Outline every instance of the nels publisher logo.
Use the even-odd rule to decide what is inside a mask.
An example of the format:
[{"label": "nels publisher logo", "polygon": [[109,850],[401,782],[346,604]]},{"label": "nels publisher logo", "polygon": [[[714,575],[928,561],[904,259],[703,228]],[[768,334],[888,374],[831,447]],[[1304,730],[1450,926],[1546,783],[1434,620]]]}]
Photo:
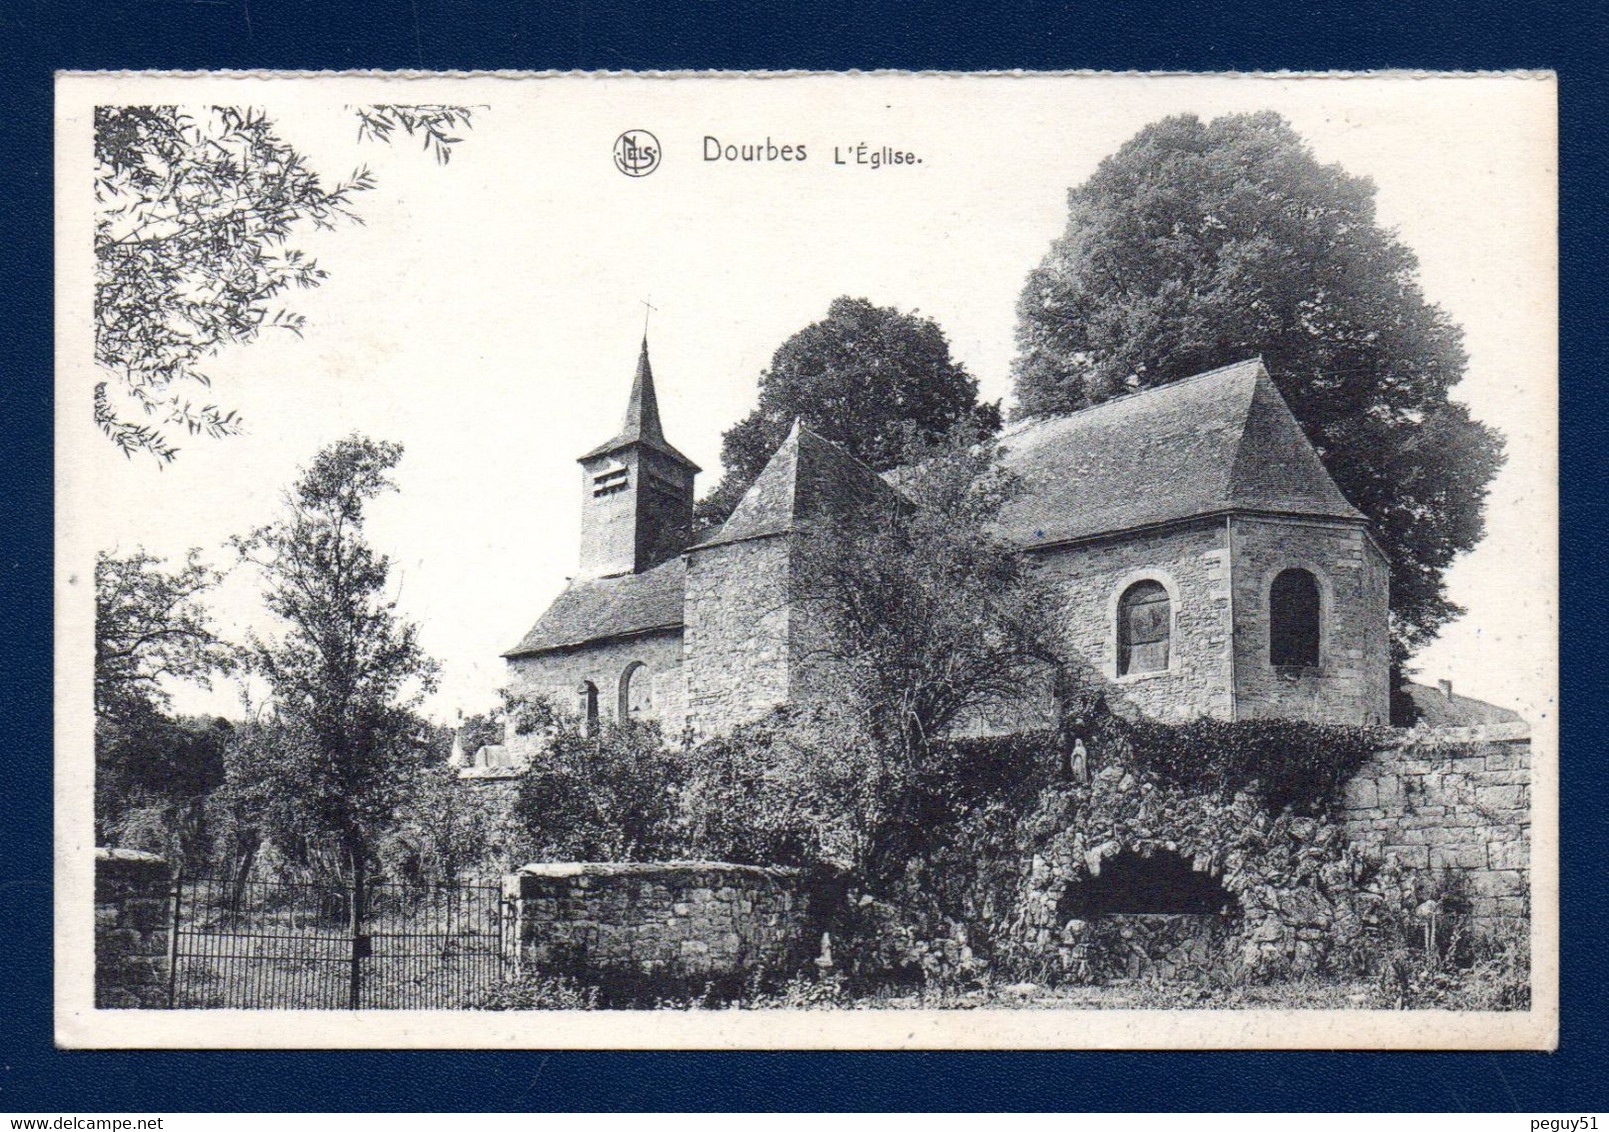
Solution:
[{"label": "nels publisher logo", "polygon": [[618,170],[627,176],[642,177],[652,173],[660,163],[661,149],[657,138],[650,132],[639,128],[623,132],[615,141],[613,149],[613,159]]}]

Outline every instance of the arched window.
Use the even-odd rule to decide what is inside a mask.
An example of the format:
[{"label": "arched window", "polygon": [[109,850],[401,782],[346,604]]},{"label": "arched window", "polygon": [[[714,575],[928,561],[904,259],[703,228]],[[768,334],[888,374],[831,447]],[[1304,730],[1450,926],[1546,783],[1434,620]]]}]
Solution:
[{"label": "arched window", "polygon": [[652,680],[650,672],[642,662],[634,662],[627,666],[620,679],[618,706],[618,715],[621,720],[636,720],[649,718],[652,713]]},{"label": "arched window", "polygon": [[1320,593],[1316,578],[1307,570],[1292,567],[1275,576],[1270,593],[1270,661],[1275,667],[1318,667],[1320,659]]},{"label": "arched window", "polygon": [[1164,670],[1168,669],[1171,630],[1170,601],[1168,593],[1162,584],[1153,580],[1142,580],[1129,587],[1119,602],[1117,631],[1118,643],[1117,672],[1118,676]]},{"label": "arched window", "polygon": [[583,681],[579,689],[578,711],[582,720],[583,734],[590,736],[596,733],[599,716],[599,694],[596,685],[590,681]]}]

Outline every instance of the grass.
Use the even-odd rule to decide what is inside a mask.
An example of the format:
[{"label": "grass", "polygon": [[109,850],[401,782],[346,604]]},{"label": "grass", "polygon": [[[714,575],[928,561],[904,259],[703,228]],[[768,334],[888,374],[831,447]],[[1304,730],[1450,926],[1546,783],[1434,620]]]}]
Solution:
[{"label": "grass", "polygon": [[[915,988],[889,986],[852,994],[836,980],[800,978],[773,990],[751,992],[730,1000],[709,995],[659,1000],[660,1009],[817,1010],[955,1010],[1019,1009],[1036,1010],[1272,1010],[1523,1009],[1515,1001],[1499,1007],[1488,982],[1477,974],[1467,977],[1460,994],[1410,1002],[1381,979],[1305,979],[1254,985],[1211,987],[1188,983],[1118,982],[1100,986],[1048,987],[1027,983]],[[464,1003],[470,1009],[519,1010],[585,1010],[601,1008],[596,990],[568,978],[528,973],[490,994]]]},{"label": "grass", "polygon": [[[181,1008],[310,1009],[348,1009],[350,991],[352,938],[342,917],[286,905],[227,916],[207,907],[181,924],[175,1005]],[[452,1009],[492,991],[504,983],[499,922],[489,916],[471,922],[443,918],[441,907],[428,905],[388,908],[364,926],[372,951],[360,961],[360,1009]]]}]

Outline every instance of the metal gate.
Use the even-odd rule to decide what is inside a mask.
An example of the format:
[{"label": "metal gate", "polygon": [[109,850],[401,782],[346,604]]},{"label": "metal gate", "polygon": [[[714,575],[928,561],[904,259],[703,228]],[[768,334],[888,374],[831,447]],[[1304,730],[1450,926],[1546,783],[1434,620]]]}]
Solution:
[{"label": "metal gate", "polygon": [[499,886],[474,884],[414,885],[391,883],[340,884],[179,878],[173,886],[169,940],[169,1003],[176,1008],[312,1009],[449,1009],[470,1006],[502,982],[508,969],[505,934],[514,927]]}]

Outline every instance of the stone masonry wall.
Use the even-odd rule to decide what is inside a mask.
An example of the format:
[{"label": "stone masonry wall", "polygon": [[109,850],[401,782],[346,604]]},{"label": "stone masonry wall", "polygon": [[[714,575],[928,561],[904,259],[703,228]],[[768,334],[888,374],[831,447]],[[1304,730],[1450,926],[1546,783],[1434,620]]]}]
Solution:
[{"label": "stone masonry wall", "polygon": [[[1230,712],[1228,569],[1223,520],[1216,520],[1163,532],[1151,531],[1119,539],[1040,551],[1048,575],[1066,597],[1058,614],[1072,649],[1093,663],[1098,672],[1115,684],[1118,695],[1154,717],[1176,721],[1205,715],[1228,719]],[[1170,591],[1173,625],[1168,671],[1117,677],[1117,602],[1131,584],[1147,578],[1161,582]]]},{"label": "stone masonry wall", "polygon": [[[510,658],[508,664],[511,691],[548,697],[559,709],[577,711],[581,682],[589,680],[598,688],[600,719],[616,720],[621,679],[630,665],[643,662],[651,680],[651,717],[659,722],[665,735],[674,739],[683,729],[686,717],[682,659],[682,632],[671,630],[533,656]],[[509,736],[505,740],[515,746],[521,745],[521,737]],[[632,679],[643,679],[641,672]]]},{"label": "stone masonry wall", "polygon": [[[1386,562],[1361,528],[1318,521],[1235,516],[1233,526],[1236,709],[1238,718],[1298,718],[1318,722],[1357,725],[1385,724],[1389,721],[1388,575]],[[1320,665],[1315,671],[1275,670],[1270,661],[1270,594],[1275,575],[1292,566],[1308,570],[1318,580],[1321,598]]]},{"label": "stone masonry wall", "polygon": [[1342,816],[1351,842],[1380,857],[1394,857],[1416,881],[1421,899],[1431,898],[1451,873],[1464,878],[1473,914],[1480,918],[1527,916],[1530,869],[1530,743],[1524,724],[1410,735],[1399,745],[1379,752],[1347,785]]},{"label": "stone masonry wall", "polygon": [[694,550],[687,557],[684,641],[687,722],[699,736],[714,735],[761,716],[790,697],[789,612],[785,600],[790,561],[790,537],[780,535]]},{"label": "stone masonry wall", "polygon": [[[1389,720],[1388,582],[1386,564],[1360,528],[1314,521],[1238,516],[1206,519],[1192,525],[1039,551],[1049,576],[1066,596],[1060,614],[1068,645],[1110,683],[1113,697],[1160,719],[1280,717],[1359,725]],[[1310,570],[1320,582],[1322,627],[1319,669],[1309,672],[1277,671],[1269,662],[1269,591],[1276,573],[1292,565]],[[1171,595],[1172,632],[1169,669],[1164,672],[1117,675],[1117,607],[1124,590],[1144,578],[1161,582]],[[1231,609],[1235,628],[1233,650],[1230,643]],[[1227,525],[1234,526],[1232,557]]]},{"label": "stone masonry wall", "polygon": [[[636,570],[639,512],[639,483],[642,473],[641,448],[629,448],[622,451],[592,458],[581,465],[582,517],[579,562],[581,576],[596,577]],[[626,472],[627,490],[594,496],[594,476],[619,468]]]},{"label": "stone masonry wall", "polygon": [[800,969],[814,954],[820,935],[813,930],[810,903],[797,870],[707,862],[565,863],[528,865],[505,879],[505,894],[517,901],[520,963],[537,970],[574,975],[603,988],[606,997],[625,998],[653,991],[698,990],[710,982],[735,987],[750,978],[783,979]]},{"label": "stone masonry wall", "polygon": [[134,850],[97,848],[95,862],[95,1001],[97,1008],[160,1008],[168,1006],[168,938],[171,876],[166,859]]}]

